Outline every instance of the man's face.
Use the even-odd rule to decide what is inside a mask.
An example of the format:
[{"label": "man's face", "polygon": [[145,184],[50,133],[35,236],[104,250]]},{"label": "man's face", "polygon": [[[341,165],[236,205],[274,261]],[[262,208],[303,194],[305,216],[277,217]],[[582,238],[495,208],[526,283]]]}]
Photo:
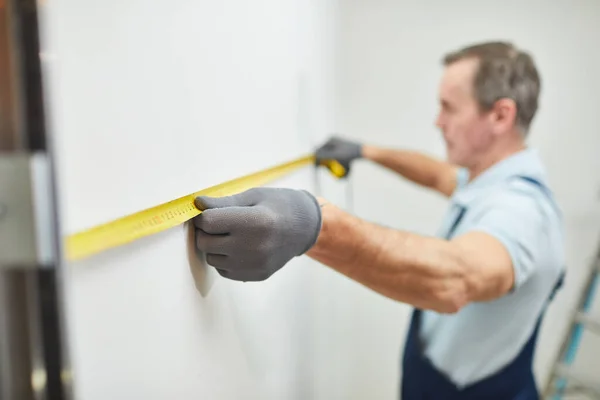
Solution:
[{"label": "man's face", "polygon": [[493,137],[489,120],[485,113],[480,112],[473,91],[473,82],[477,68],[477,59],[465,59],[449,65],[445,69],[440,86],[440,110],[435,124],[442,132],[446,144],[448,161],[452,163],[466,167],[470,167],[477,163],[479,156],[489,148]]}]

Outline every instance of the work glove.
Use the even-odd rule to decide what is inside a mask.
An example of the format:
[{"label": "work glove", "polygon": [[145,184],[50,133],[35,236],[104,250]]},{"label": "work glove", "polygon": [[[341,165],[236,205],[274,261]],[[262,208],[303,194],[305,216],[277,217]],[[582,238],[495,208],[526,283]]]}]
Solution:
[{"label": "work glove", "polygon": [[327,165],[327,161],[334,160],[340,163],[345,168],[345,172],[341,177],[345,177],[349,174],[352,161],[362,157],[362,144],[334,136],[327,141],[327,142],[317,149],[316,154],[316,165]]},{"label": "work glove", "polygon": [[194,218],[197,248],[206,253],[206,262],[216,268],[221,276],[237,281],[264,281],[279,270],[294,257],[302,255],[314,245],[321,230],[321,209],[316,199],[308,191],[280,188],[255,188],[236,195],[218,198],[202,196],[195,199],[195,206],[204,212]]}]

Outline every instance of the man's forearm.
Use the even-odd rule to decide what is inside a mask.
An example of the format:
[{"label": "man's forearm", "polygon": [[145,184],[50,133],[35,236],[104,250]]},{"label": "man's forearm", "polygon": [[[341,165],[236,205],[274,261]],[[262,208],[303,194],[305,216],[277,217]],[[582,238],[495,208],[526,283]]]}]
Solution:
[{"label": "man's forearm", "polygon": [[446,196],[450,196],[454,190],[456,185],[456,167],[452,165],[419,152],[407,150],[383,148],[369,145],[364,145],[362,152],[362,156],[367,159],[392,170],[415,183],[438,191]]},{"label": "man's forearm", "polygon": [[441,312],[455,312],[465,305],[469,289],[464,266],[453,244],[444,240],[397,231],[376,225],[355,217],[329,204],[322,206],[323,226],[317,242],[307,255],[358,282],[387,297],[410,304],[420,308],[431,309]]}]

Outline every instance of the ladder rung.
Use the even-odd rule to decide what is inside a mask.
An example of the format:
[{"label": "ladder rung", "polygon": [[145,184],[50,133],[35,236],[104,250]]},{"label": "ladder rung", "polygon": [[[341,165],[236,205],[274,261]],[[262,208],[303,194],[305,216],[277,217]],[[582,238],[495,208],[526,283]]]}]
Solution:
[{"label": "ladder rung", "polygon": [[563,377],[569,381],[573,382],[577,386],[580,388],[584,388],[589,391],[593,392],[600,397],[600,383],[593,381],[588,378],[582,377],[572,371],[569,366],[562,364],[556,365],[555,373],[557,377]]},{"label": "ladder rung", "polygon": [[578,312],[577,315],[577,321],[585,326],[585,328],[597,334],[600,334],[600,321],[594,320],[593,318],[586,314],[582,312]]}]

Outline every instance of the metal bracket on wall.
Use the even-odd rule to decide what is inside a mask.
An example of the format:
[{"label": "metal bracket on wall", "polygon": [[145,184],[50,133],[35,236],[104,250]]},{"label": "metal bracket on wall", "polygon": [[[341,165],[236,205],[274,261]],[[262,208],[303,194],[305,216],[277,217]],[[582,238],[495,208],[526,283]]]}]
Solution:
[{"label": "metal bracket on wall", "polygon": [[45,154],[8,153],[0,156],[0,268],[40,268],[55,264],[55,253],[52,238],[52,216],[49,212],[52,199],[49,189],[48,169]]}]

